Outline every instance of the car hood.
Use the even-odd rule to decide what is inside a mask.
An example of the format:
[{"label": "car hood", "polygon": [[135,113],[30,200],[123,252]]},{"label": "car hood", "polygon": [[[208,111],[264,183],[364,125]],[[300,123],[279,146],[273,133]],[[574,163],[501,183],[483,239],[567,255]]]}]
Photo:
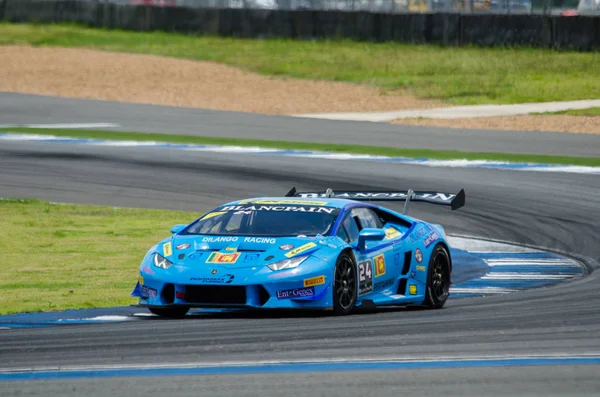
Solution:
[{"label": "car hood", "polygon": [[[315,253],[322,248],[329,245],[328,238],[320,237],[271,237],[237,236],[175,235],[162,245],[171,243],[172,261],[177,264],[188,266],[205,265],[217,266],[221,265],[233,268],[253,267],[260,263],[265,265],[297,256]],[[156,250],[161,253],[161,244]]]}]

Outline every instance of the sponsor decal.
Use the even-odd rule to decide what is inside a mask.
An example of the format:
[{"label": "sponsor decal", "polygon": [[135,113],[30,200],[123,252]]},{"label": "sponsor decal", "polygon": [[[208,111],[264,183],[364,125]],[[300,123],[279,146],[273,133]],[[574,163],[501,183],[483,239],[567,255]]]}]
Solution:
[{"label": "sponsor decal", "polygon": [[249,204],[272,205],[290,205],[311,206],[322,206],[327,205],[327,201],[319,201],[297,200],[261,200],[249,201],[241,201],[236,204],[240,205]]},{"label": "sponsor decal", "polygon": [[[369,198],[385,199],[394,200],[407,198],[407,192],[345,192],[343,193],[337,193],[332,196],[334,198],[347,198],[351,199],[362,198],[368,199]],[[445,202],[451,202],[456,195],[452,194],[439,193],[435,192],[428,193],[422,192],[414,192],[414,199],[422,199],[439,200]],[[300,193],[299,196],[305,198],[326,198],[326,193]]]},{"label": "sponsor decal", "polygon": [[257,260],[259,258],[260,254],[258,253],[249,253],[244,256],[244,261],[250,261]]},{"label": "sponsor decal", "polygon": [[185,295],[184,293],[180,291],[176,291],[176,298],[179,299],[185,299]]},{"label": "sponsor decal", "polygon": [[157,294],[157,290],[153,288],[151,288],[147,286],[142,286],[142,295],[146,295],[151,298],[156,298]]},{"label": "sponsor decal", "polygon": [[386,239],[392,239],[396,238],[402,234],[397,230],[395,228],[391,227],[391,228],[385,230]]},{"label": "sponsor decal", "polygon": [[211,275],[213,275],[217,274],[218,270],[216,269],[212,269],[211,271]]},{"label": "sponsor decal", "polygon": [[195,252],[191,254],[190,254],[188,258],[189,259],[198,259],[202,257],[204,253],[202,252]]},{"label": "sponsor decal", "polygon": [[253,237],[252,237],[248,237],[244,238],[243,242],[248,243],[258,243],[275,244],[277,239],[273,238]]},{"label": "sponsor decal", "polygon": [[210,254],[205,263],[212,263],[231,264],[235,263],[241,255],[242,254],[238,252],[229,254],[214,252]]},{"label": "sponsor decal", "polygon": [[307,279],[304,280],[304,287],[310,287],[318,285],[321,285],[325,283],[325,276],[323,275],[324,276],[320,276]]},{"label": "sponsor decal", "polygon": [[279,247],[280,250],[286,251],[290,250],[294,248],[294,245],[290,244],[284,244]]},{"label": "sponsor decal", "polygon": [[142,268],[142,272],[148,274],[154,275],[155,273],[151,267],[150,266],[146,266]]},{"label": "sponsor decal", "polygon": [[225,251],[235,251],[238,249],[235,247],[227,247],[226,246]]},{"label": "sponsor decal", "polygon": [[419,271],[425,271],[426,269],[427,268],[423,265],[418,265],[417,267],[416,265],[416,270]]},{"label": "sponsor decal", "polygon": [[194,277],[190,278],[190,281],[194,281],[205,284],[229,284],[234,280],[235,276],[231,274],[225,274],[225,275],[218,277],[202,277],[196,278]]},{"label": "sponsor decal", "polygon": [[181,253],[183,254],[179,254],[178,257],[178,259],[184,259],[185,258],[185,254]]},{"label": "sponsor decal", "polygon": [[434,231],[426,237],[423,241],[424,244],[426,248],[430,246],[432,244],[439,239],[439,238],[438,234]]},{"label": "sponsor decal", "polygon": [[366,294],[373,291],[373,283],[372,260],[366,260],[358,263],[359,285],[359,296]]},{"label": "sponsor decal", "polygon": [[414,271],[410,273],[411,277],[411,278],[415,278],[416,274]]},{"label": "sponsor decal", "polygon": [[269,261],[273,259],[275,257],[272,255],[270,255],[266,257],[265,260],[265,261]]},{"label": "sponsor decal", "polygon": [[[421,263],[423,258],[422,252],[418,247],[415,252],[415,260],[419,263]],[[417,266],[417,270],[419,270],[418,268]]]},{"label": "sponsor decal", "polygon": [[144,285],[144,280],[142,276],[139,276],[138,279],[138,283],[139,281],[140,285]]},{"label": "sponsor decal", "polygon": [[394,279],[392,278],[386,280],[380,281],[374,284],[374,289],[375,291],[387,288],[393,285],[394,283]]},{"label": "sponsor decal", "polygon": [[172,255],[172,246],[171,242],[170,242],[163,244],[163,256],[166,257],[167,257]]},{"label": "sponsor decal", "polygon": [[375,266],[375,277],[379,277],[385,274],[386,272],[386,268],[385,259],[383,254],[382,254],[380,255],[379,255],[374,258]]},{"label": "sponsor decal", "polygon": [[317,246],[314,242],[310,242],[292,250],[285,254],[286,257],[290,258],[308,250],[309,250]]},{"label": "sponsor decal", "polygon": [[266,205],[251,205],[249,206],[235,205],[233,206],[226,206],[221,208],[221,210],[226,211],[261,211],[284,212],[299,212],[322,213],[332,214],[337,208],[329,207],[305,206],[288,206]]},{"label": "sponsor decal", "polygon": [[217,211],[219,212],[213,212],[206,214],[203,218],[202,216],[201,220],[211,219],[210,218],[225,214],[227,212],[221,211]]},{"label": "sponsor decal", "polygon": [[202,242],[210,243],[213,242],[236,242],[239,238],[235,236],[230,236],[226,237],[203,237]]},{"label": "sponsor decal", "polygon": [[412,295],[416,295],[417,293],[417,287],[418,286],[410,284],[412,285],[409,285],[409,294]]},{"label": "sponsor decal", "polygon": [[414,242],[418,240],[424,236],[431,230],[430,227],[424,224],[420,224],[410,236],[410,242]]},{"label": "sponsor decal", "polygon": [[178,250],[182,250],[186,249],[190,247],[190,244],[184,243],[185,244],[180,244],[176,246],[177,251]]},{"label": "sponsor decal", "polygon": [[276,295],[278,300],[285,299],[291,299],[298,298],[311,297],[315,295],[314,287],[307,288],[298,288],[286,290],[276,291]]}]

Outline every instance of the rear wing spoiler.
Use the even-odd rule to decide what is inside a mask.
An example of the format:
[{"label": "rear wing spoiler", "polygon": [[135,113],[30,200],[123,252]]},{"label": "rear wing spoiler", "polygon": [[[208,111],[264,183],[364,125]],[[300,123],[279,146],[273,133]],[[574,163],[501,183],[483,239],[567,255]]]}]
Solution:
[{"label": "rear wing spoiler", "polygon": [[331,189],[328,189],[324,192],[299,192],[293,187],[284,197],[322,198],[339,198],[360,201],[405,201],[404,212],[406,215],[408,211],[408,204],[410,201],[421,202],[425,202],[439,205],[450,206],[452,210],[456,210],[464,206],[466,201],[466,195],[463,188],[456,194],[427,191],[414,191],[410,189],[406,191],[349,191],[335,192]]}]

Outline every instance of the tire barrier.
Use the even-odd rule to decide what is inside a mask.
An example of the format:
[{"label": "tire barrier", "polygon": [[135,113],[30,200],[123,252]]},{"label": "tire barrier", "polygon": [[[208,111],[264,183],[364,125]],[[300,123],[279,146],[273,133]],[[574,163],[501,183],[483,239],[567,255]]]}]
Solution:
[{"label": "tire barrier", "polygon": [[600,50],[600,16],[574,16],[570,17],[526,14],[509,15],[499,14],[416,13],[412,14],[375,13],[363,11],[268,10],[264,9],[163,7],[126,5],[95,1],[57,0],[0,0],[0,18],[13,22],[37,22],[48,23],[75,22],[97,27],[143,31],[160,30],[181,33],[256,38],[274,37],[300,39],[348,39],[378,42],[430,43],[451,46],[471,45],[486,46],[528,46],[585,51]]}]

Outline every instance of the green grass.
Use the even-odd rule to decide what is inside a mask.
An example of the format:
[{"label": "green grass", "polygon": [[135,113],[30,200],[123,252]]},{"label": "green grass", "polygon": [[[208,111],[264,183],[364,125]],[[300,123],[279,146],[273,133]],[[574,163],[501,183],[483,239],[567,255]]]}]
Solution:
[{"label": "green grass", "polygon": [[0,262],[0,315],[21,312],[47,311],[80,308],[100,307],[131,304],[136,302],[129,296],[138,279],[140,262],[147,250],[155,243],[168,236],[171,225],[179,223],[189,223],[199,215],[175,211],[122,208],[87,205],[57,204],[32,200],[0,200],[0,217],[3,225],[0,229],[0,251],[2,255]]},{"label": "green grass", "polygon": [[260,40],[198,36],[160,32],[134,32],[89,28],[72,25],[43,25],[2,23],[0,27],[0,45],[17,44],[40,46],[83,47],[110,51],[151,54],[173,57],[216,61],[268,75],[362,83],[382,87],[386,93],[410,93],[422,98],[433,98],[456,104],[509,103],[537,102],[599,98],[600,94],[600,52],[583,53],[529,48],[442,47],[434,45],[414,45],[395,43],[372,43],[348,41],[297,41],[281,39]]},{"label": "green grass", "polygon": [[[556,112],[534,113],[532,114],[536,115],[562,115],[585,116],[600,116],[600,107],[592,107],[594,108],[568,110]],[[599,121],[599,130],[600,128],[600,119]]]},{"label": "green grass", "polygon": [[560,164],[567,164],[591,166],[600,166],[600,157],[573,157],[529,154],[515,154],[484,152],[465,152],[446,150],[412,149],[357,145],[331,144],[300,142],[274,141],[261,140],[190,136],[147,133],[106,131],[61,129],[43,129],[16,127],[14,128],[0,128],[0,132],[11,132],[29,134],[40,134],[66,137],[117,140],[150,141],[173,143],[227,145],[246,146],[259,146],[265,148],[322,151],[341,153],[364,154],[399,157],[441,159],[495,160],[500,161]]}]

